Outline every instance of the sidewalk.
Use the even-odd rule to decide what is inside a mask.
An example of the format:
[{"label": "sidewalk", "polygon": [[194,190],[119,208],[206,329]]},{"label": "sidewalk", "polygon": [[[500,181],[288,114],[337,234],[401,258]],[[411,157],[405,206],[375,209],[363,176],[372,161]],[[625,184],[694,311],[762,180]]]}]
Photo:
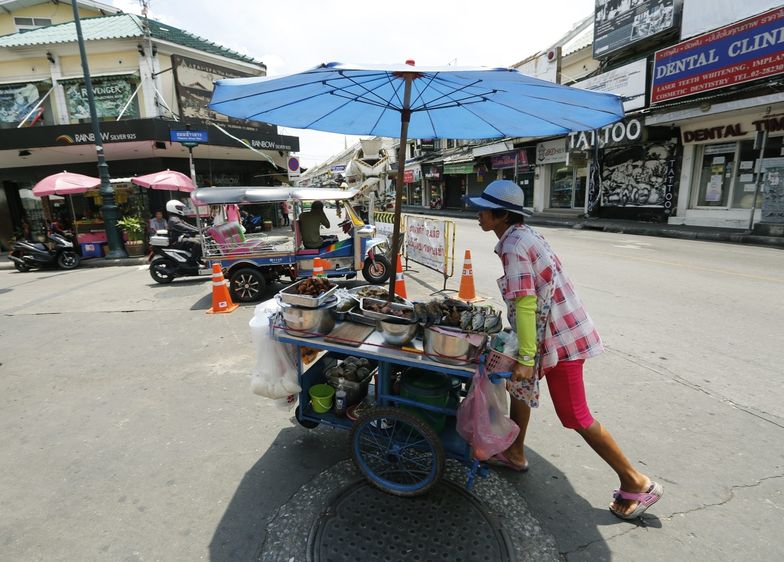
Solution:
[{"label": "sidewalk", "polygon": [[[525,219],[527,223],[534,226],[596,230],[607,232],[707,241],[757,245],[784,248],[784,237],[758,235],[742,229],[677,225],[626,220],[558,216],[545,213],[538,213]],[[475,211],[437,210],[403,206],[403,213],[423,215],[473,219],[477,216]]]},{"label": "sidewalk", "polygon": [[[79,266],[80,268],[87,267],[99,267],[122,266],[141,266],[147,264],[147,256],[140,256],[138,257],[132,257],[116,259],[94,258],[83,259]],[[8,254],[5,252],[0,252],[0,270],[9,269],[14,269],[14,265],[12,261],[8,259]],[[53,271],[59,270],[54,267]]]}]

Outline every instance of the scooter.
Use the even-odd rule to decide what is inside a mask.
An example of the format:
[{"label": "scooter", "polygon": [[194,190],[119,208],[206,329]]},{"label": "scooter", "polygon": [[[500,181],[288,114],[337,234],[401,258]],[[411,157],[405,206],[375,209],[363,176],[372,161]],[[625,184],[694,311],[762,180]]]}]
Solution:
[{"label": "scooter", "polygon": [[8,258],[14,262],[15,268],[22,273],[34,268],[57,267],[66,270],[74,269],[79,266],[81,259],[80,255],[74,250],[74,244],[60,233],[49,233],[49,238],[53,244],[53,250],[42,243],[22,240],[14,242]]},{"label": "scooter", "polygon": [[176,244],[171,244],[166,230],[160,230],[150,237],[150,243],[153,249],[150,259],[149,271],[153,280],[161,284],[168,284],[178,277],[205,275],[209,273],[209,269],[189,251],[175,246],[181,244],[186,239],[185,235],[179,238]]}]

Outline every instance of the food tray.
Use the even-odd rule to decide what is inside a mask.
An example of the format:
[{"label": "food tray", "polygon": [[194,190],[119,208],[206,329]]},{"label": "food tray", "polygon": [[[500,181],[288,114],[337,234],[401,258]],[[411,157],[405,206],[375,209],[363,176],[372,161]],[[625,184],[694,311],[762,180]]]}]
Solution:
[{"label": "food tray", "polygon": [[[374,298],[384,300],[383,297],[372,296],[368,296],[362,297],[359,293],[370,288],[372,292],[376,287],[379,291],[383,291],[388,294],[388,291],[383,286],[373,285],[360,285],[362,286],[353,287],[346,290],[358,303],[363,298]],[[402,304],[410,304],[410,301],[399,296],[395,294],[395,302]]]},{"label": "food tray", "polygon": [[337,285],[333,284],[332,288],[323,293],[317,297],[313,297],[306,295],[302,295],[297,292],[299,285],[308,279],[303,279],[280,291],[278,294],[284,303],[308,308],[317,308],[326,303],[337,289]]},{"label": "food tray", "polygon": [[388,304],[386,300],[375,299],[368,297],[363,297],[360,302],[360,307],[364,316],[372,319],[396,322],[414,322],[416,319],[414,315],[414,310],[413,305],[407,304],[389,303],[392,308],[398,310],[405,310],[410,312],[411,314],[409,318],[403,318],[396,316],[382,313],[367,309],[365,304],[378,303]]}]

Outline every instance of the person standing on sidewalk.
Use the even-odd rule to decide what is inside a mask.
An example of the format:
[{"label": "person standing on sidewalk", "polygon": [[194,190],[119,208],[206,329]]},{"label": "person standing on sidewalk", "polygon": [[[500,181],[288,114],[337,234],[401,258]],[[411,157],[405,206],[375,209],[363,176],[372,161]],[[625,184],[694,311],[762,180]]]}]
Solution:
[{"label": "person standing on sidewalk", "polygon": [[469,204],[478,209],[479,224],[483,231],[493,231],[499,239],[494,252],[502,259],[504,276],[497,281],[508,310],[508,318],[518,340],[519,354],[508,388],[512,398],[510,416],[521,429],[518,437],[508,450],[494,457],[494,462],[522,472],[528,469],[524,448],[524,442],[531,411],[523,390],[534,377],[545,378],[558,416],[563,426],[575,430],[618,475],[621,484],[608,508],[617,516],[624,519],[636,519],[662,496],[663,487],[634,468],[610,434],[591,414],[586,401],[583,379],[583,365],[585,360],[603,352],[601,339],[558,258],[543,237],[525,224],[524,193],[512,180],[497,180],[490,183],[480,197],[468,197]]}]

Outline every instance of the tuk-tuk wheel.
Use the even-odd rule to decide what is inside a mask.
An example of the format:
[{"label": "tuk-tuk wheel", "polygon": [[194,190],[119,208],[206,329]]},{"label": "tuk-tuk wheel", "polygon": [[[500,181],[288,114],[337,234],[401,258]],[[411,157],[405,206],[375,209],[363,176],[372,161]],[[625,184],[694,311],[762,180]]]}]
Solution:
[{"label": "tuk-tuk wheel", "polygon": [[233,300],[244,303],[249,302],[255,302],[260,300],[266,284],[264,277],[258,270],[251,268],[241,268],[232,273],[230,279],[230,291]]},{"label": "tuk-tuk wheel", "polygon": [[368,283],[378,285],[387,282],[392,271],[391,265],[388,259],[383,254],[376,254],[374,260],[367,258],[362,271],[363,276]]}]

